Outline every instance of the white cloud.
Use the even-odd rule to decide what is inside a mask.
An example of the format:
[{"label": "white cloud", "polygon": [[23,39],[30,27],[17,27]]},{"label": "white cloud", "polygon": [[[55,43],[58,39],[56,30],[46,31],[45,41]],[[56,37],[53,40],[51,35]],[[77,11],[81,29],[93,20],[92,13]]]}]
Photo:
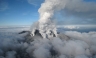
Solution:
[{"label": "white cloud", "polygon": [[[27,58],[32,58],[32,57],[35,58],[33,57],[40,58],[51,58],[53,54],[55,58],[57,57],[60,58],[72,58],[70,57],[79,58],[83,58],[96,57],[96,32],[83,33],[74,31],[66,31],[63,35],[61,32],[60,36],[61,34],[61,38],[58,37],[50,38],[50,40],[48,39],[44,39],[37,37],[31,38],[35,41],[33,41],[29,43],[22,41],[25,39],[23,38],[22,37],[22,36],[16,33],[15,32],[18,32],[13,29],[10,30],[16,31],[14,32],[0,32],[0,57],[2,58],[20,58],[20,56],[22,56],[21,58],[23,57],[24,58],[24,57]],[[67,41],[64,39],[69,38],[71,38],[67,40]],[[68,35],[67,36],[67,37],[64,36]],[[21,41],[21,42],[18,41],[22,40]],[[52,51],[49,50],[53,49],[52,50]],[[18,56],[18,57],[16,56],[17,54]],[[20,30],[23,28],[19,29]],[[63,38],[64,40],[62,40]],[[19,49],[19,53],[18,51]],[[5,53],[5,57],[4,56]],[[27,57],[26,56],[27,53]],[[94,53],[94,57],[93,55]],[[29,55],[30,57],[28,57]],[[23,35],[24,37],[24,34]]]},{"label": "white cloud", "polygon": [[81,27],[78,25],[58,25],[57,28],[61,28],[72,29],[77,29]]},{"label": "white cloud", "polygon": [[78,29],[80,27],[74,26],[64,26],[64,28],[71,29]]}]

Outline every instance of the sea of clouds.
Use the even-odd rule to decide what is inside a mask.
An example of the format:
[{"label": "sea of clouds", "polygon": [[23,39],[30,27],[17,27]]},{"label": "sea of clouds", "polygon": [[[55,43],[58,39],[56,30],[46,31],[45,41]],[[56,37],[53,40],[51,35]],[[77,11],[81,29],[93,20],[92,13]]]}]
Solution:
[{"label": "sea of clouds", "polygon": [[[87,33],[83,32],[81,33],[82,32],[72,31],[66,31],[58,35],[58,37],[54,37],[49,39],[44,39],[39,37],[35,37],[33,41],[29,43],[26,42],[24,36],[28,33],[18,34],[19,32],[24,30],[28,30],[27,28],[23,29],[24,28],[16,28],[18,29],[11,28],[12,32],[10,31],[9,33],[9,29],[4,28],[6,29],[6,33],[4,30],[3,32],[1,28],[0,31],[0,58],[96,58],[96,32],[91,32],[91,31]],[[66,40],[67,36],[68,38],[70,39]],[[63,39],[60,38],[62,37]],[[66,36],[64,36],[65,34]],[[19,31],[16,31],[17,30]]]}]

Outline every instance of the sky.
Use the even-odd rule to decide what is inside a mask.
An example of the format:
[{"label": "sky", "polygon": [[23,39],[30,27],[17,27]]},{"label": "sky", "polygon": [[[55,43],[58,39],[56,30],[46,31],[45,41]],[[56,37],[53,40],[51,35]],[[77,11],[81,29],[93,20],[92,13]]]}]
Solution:
[{"label": "sky", "polygon": [[[0,0],[0,25],[3,26],[17,25],[31,25],[31,24],[39,19],[38,8],[39,8],[41,3],[43,3],[41,1],[35,2],[35,0],[31,2],[32,1],[24,0]],[[38,4],[34,5],[36,4],[34,3],[40,3]]]},{"label": "sky", "polygon": [[[40,5],[45,1],[43,0],[0,0],[0,26],[7,26],[22,25],[31,25],[35,22],[39,20],[39,15],[38,10],[40,7]],[[62,25],[62,24],[65,25],[95,25],[96,23],[96,0],[71,0],[73,1],[69,0],[69,2],[67,3],[65,8],[60,11],[55,13],[54,18],[55,16],[54,20],[55,18],[57,22],[57,24]]]}]

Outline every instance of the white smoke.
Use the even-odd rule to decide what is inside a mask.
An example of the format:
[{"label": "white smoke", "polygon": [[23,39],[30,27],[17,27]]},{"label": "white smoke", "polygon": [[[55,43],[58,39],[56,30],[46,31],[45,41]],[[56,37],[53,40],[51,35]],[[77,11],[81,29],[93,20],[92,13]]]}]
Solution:
[{"label": "white smoke", "polygon": [[[64,4],[65,0],[45,0],[45,2],[41,4],[41,6],[38,11],[40,15],[40,18],[38,22],[38,28],[37,28],[43,37],[44,38],[46,38],[47,34],[49,38],[50,37],[49,34],[51,30],[57,37],[57,32],[56,27],[54,23],[55,22],[52,22],[53,17],[55,12],[60,10],[64,8],[65,6],[65,2]],[[32,32],[33,35],[34,31],[34,29]]]},{"label": "white smoke", "polygon": [[[65,32],[66,35],[59,33],[61,34],[57,34],[56,26],[55,25],[52,20],[55,12],[57,12],[67,7],[65,6],[69,6],[70,1],[73,3],[75,1],[76,3],[79,2],[83,2],[80,0],[76,1],[76,0],[71,0],[73,1],[69,0],[45,0],[45,2],[41,4],[41,6],[38,11],[40,15],[40,17],[39,21],[35,23],[35,26],[33,26],[32,31],[33,37],[36,29],[40,31],[38,32],[44,37],[42,38],[47,38],[47,35],[49,39],[44,39],[36,37],[39,38],[37,39],[35,38],[33,42],[31,42],[31,44],[26,51],[32,56],[30,57],[41,58],[91,58],[89,57],[94,58],[96,56],[96,52],[95,48],[96,44],[95,42],[96,42],[94,38],[96,38],[93,34],[96,34],[95,32],[83,33],[75,32],[71,31],[69,32]],[[50,34],[51,32],[49,31],[51,31],[57,36],[55,37],[51,36]],[[70,10],[71,8],[72,10],[74,9],[70,7],[66,8]],[[77,9],[76,9],[75,11],[81,11]],[[73,26],[72,28],[74,28]]]},{"label": "white smoke", "polygon": [[[74,12],[72,13],[76,12],[74,13],[83,12],[89,14],[86,12],[89,12],[94,11],[95,13],[96,7],[95,8],[96,4],[92,2],[87,3],[89,2],[85,2],[82,0],[45,0],[44,3],[41,4],[41,6],[38,11],[40,15],[40,17],[38,23],[38,28],[37,28],[43,37],[43,38],[47,38],[47,36],[50,37],[49,32],[50,34],[50,29],[57,37],[57,31],[55,30],[57,30],[55,25],[52,21],[54,14],[54,13],[59,11],[64,10],[66,11],[65,13],[67,13],[67,11],[65,10],[68,10],[70,12]],[[34,30],[32,30],[32,33],[34,37]],[[88,17],[91,15],[87,16]],[[72,28],[74,28],[73,26]]]}]

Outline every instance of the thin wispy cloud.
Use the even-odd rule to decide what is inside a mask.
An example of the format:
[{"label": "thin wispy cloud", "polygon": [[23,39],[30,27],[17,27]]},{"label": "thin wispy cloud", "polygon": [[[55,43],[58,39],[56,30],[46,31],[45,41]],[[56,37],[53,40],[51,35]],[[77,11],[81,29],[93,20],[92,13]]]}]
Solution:
[{"label": "thin wispy cloud", "polygon": [[35,0],[34,0],[27,0],[29,4],[35,5],[36,7],[37,3]]},{"label": "thin wispy cloud", "polygon": [[8,4],[8,3],[2,0],[0,2],[0,11],[5,11],[5,10],[9,9]]},{"label": "thin wispy cloud", "polygon": [[31,4],[35,6],[39,6],[40,5],[42,1],[45,1],[43,0],[27,0],[29,4]]}]

